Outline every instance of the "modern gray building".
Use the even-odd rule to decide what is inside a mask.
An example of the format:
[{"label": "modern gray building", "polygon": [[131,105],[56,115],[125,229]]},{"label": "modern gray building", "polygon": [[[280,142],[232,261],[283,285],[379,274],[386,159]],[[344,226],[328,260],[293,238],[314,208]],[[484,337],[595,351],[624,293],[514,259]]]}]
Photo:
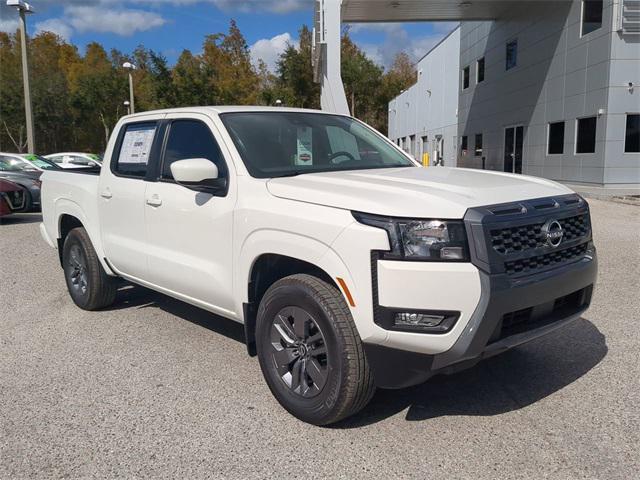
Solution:
[{"label": "modern gray building", "polygon": [[417,64],[417,82],[389,103],[389,127],[388,136],[419,161],[426,165],[441,164],[455,167],[457,160],[457,146],[458,123],[457,109],[459,98],[459,86],[457,81],[459,68],[461,29],[457,27],[423,57]]},{"label": "modern gray building", "polygon": [[[640,186],[640,0],[576,0],[545,3],[545,8],[535,8],[514,2],[493,21],[465,21],[416,65],[420,74],[416,84],[389,104],[389,136],[421,159],[424,151],[429,151],[431,165],[441,156],[445,165],[488,169],[535,175],[570,183],[634,188]],[[451,93],[445,88],[440,99],[434,97],[436,90],[429,85],[454,85],[459,93],[450,101]],[[457,43],[458,59],[442,58],[442,51],[455,48]],[[444,142],[433,146],[434,134],[439,128]],[[457,132],[453,135],[451,127],[452,118],[456,118]],[[457,66],[457,71],[447,67],[447,63]]]}]

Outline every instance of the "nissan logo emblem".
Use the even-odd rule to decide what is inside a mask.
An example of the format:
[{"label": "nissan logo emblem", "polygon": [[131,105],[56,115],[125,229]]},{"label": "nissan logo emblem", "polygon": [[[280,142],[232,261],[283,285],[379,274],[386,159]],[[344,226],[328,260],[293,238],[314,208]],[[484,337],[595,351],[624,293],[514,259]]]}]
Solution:
[{"label": "nissan logo emblem", "polygon": [[564,235],[564,231],[560,223],[556,220],[551,219],[547,221],[541,228],[541,232],[546,243],[549,247],[557,248],[561,243]]}]

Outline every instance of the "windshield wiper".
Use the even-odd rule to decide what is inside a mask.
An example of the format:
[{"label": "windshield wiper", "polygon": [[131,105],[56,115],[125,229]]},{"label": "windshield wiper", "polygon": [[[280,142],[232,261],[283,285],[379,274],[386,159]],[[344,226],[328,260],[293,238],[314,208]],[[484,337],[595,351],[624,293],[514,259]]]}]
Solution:
[{"label": "windshield wiper", "polygon": [[299,170],[293,170],[295,171],[288,172],[272,177],[273,178],[279,178],[292,177],[307,173],[311,173],[311,172]]}]

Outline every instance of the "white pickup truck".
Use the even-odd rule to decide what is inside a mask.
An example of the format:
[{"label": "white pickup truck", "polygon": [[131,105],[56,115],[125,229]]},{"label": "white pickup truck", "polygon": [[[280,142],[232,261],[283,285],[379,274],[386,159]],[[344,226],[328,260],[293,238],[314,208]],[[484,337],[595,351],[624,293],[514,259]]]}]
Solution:
[{"label": "white pickup truck", "polygon": [[97,310],[109,307],[117,297],[118,278],[150,288],[244,324],[248,352],[257,355],[266,382],[281,405],[301,420],[319,425],[337,422],[365,406],[376,388],[400,388],[420,383],[437,373],[453,373],[485,358],[553,331],[580,316],[589,306],[598,269],[587,202],[561,184],[539,178],[466,169],[422,167],[386,138],[354,118],[309,110],[251,107],[204,107],[149,112],[125,117],[116,125],[100,172],[45,171],[43,178],[41,235],[58,252],[71,299],[82,309]]}]

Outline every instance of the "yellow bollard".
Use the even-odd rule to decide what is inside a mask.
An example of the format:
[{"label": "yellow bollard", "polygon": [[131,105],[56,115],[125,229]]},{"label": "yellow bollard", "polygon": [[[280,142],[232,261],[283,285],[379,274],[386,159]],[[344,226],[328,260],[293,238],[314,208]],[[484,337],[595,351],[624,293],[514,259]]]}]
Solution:
[{"label": "yellow bollard", "polygon": [[429,154],[428,152],[424,152],[422,158],[422,163],[424,167],[428,167],[429,165]]}]

